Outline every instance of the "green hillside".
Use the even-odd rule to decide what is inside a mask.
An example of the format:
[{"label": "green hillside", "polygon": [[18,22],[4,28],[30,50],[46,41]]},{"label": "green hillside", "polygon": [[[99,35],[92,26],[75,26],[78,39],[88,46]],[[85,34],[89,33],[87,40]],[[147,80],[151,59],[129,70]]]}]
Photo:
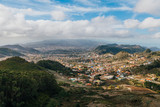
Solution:
[{"label": "green hillside", "polygon": [[95,52],[99,54],[103,54],[107,53],[116,54],[120,52],[120,51],[124,51],[130,53],[142,52],[146,49],[142,47],[137,45],[123,45],[113,44],[109,44],[107,45],[102,45],[97,47],[94,51]]},{"label": "green hillside", "polygon": [[127,52],[122,51],[118,53],[113,57],[115,60],[124,60],[130,57],[130,54]]},{"label": "green hillside", "polygon": [[8,60],[2,61],[0,63],[0,70],[5,70],[20,71],[34,71],[43,70],[43,68],[39,66],[35,65],[37,64],[27,62],[27,61],[19,57],[13,57],[11,58],[6,59]]},{"label": "green hillside", "polygon": [[154,62],[148,65],[142,65],[138,67],[132,69],[132,73],[137,74],[145,74],[143,75],[150,74],[157,74],[155,75],[160,76],[160,60],[155,60]]},{"label": "green hillside", "polygon": [[53,75],[45,71],[44,70],[44,69],[33,63],[30,63],[21,58],[17,57],[14,57],[0,62],[0,107],[44,107],[50,104],[55,105],[57,101],[55,98],[61,90],[61,89],[57,84],[56,80],[55,80]]},{"label": "green hillside", "polygon": [[23,47],[20,45],[3,45],[5,46],[1,46],[1,48],[6,48],[17,51],[23,53],[41,53],[39,51],[33,48]]},{"label": "green hillside", "polygon": [[0,48],[0,57],[9,56],[22,56],[24,55],[16,51],[6,48]]},{"label": "green hillside", "polygon": [[44,68],[56,71],[65,75],[71,75],[73,73],[71,69],[66,67],[60,63],[56,61],[47,60],[44,60],[37,62],[37,66],[38,65]]}]

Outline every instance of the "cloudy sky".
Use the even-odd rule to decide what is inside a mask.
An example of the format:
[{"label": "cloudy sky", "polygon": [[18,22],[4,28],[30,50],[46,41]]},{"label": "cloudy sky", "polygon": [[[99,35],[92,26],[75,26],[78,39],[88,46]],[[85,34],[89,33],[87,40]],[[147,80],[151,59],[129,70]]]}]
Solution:
[{"label": "cloudy sky", "polygon": [[38,41],[50,39],[72,39],[70,38],[79,39],[88,39],[103,40],[116,43],[127,44],[137,44],[145,46],[155,46],[160,47],[160,5],[160,0],[0,0],[0,45],[16,43],[23,43],[33,41]]}]

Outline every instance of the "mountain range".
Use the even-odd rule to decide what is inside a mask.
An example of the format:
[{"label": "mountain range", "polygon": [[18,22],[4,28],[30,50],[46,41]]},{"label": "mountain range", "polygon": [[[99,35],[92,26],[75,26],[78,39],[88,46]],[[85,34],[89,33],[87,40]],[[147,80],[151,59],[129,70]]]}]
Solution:
[{"label": "mountain range", "polygon": [[116,54],[122,51],[124,51],[130,53],[142,52],[147,49],[143,47],[142,47],[139,45],[123,45],[113,44],[109,44],[107,45],[101,45],[96,48],[95,48],[94,52],[98,53],[99,54],[103,54],[107,53]]},{"label": "mountain range", "polygon": [[[91,52],[95,52],[98,54],[103,54],[107,53],[116,54],[122,51],[124,51],[130,53],[142,52],[148,48],[144,47],[143,47],[139,45],[127,45],[111,44],[107,44],[107,42],[103,42],[94,40],[86,40],[80,39],[82,40],[72,39],[69,39],[65,40],[48,40],[37,42],[30,43],[18,45],[19,44],[13,45],[8,45],[0,46],[1,50],[0,51],[0,57],[9,56],[21,56],[24,54],[29,54],[27,53],[34,54],[40,53],[45,54],[69,54],[76,53],[74,54],[87,52],[89,51]],[[153,47],[149,49],[153,51],[160,51],[160,49],[155,47]],[[104,45],[105,44],[107,45]]]},{"label": "mountain range", "polygon": [[20,45],[3,45],[5,46],[1,46],[1,48],[7,48],[21,53],[41,53],[39,51],[33,48],[24,47]]},{"label": "mountain range", "polygon": [[21,53],[11,49],[5,48],[0,48],[0,57],[13,56],[23,56],[23,54],[21,54]]},{"label": "mountain range", "polygon": [[155,51],[160,51],[160,48],[154,47],[149,48],[154,52]]},{"label": "mountain range", "polygon": [[22,46],[27,47],[28,47],[37,49],[41,51],[47,51],[60,49],[63,50],[78,49],[92,49],[102,44],[103,44],[105,43],[94,40],[86,40],[80,39],[82,40],[74,39],[67,39],[65,40],[48,40],[37,42],[25,44]]}]

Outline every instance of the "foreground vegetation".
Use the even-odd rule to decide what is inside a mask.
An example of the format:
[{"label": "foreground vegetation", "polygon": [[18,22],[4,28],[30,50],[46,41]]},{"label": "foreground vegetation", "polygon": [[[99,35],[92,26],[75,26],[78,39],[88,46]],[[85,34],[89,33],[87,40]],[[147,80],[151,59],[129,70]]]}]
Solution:
[{"label": "foreground vegetation", "polygon": [[53,75],[48,73],[49,72],[44,71],[44,69],[38,66],[33,63],[30,63],[18,57],[12,57],[14,58],[10,58],[5,61],[0,62],[0,106],[3,107],[28,107],[32,106],[36,107],[47,105],[55,101],[52,99],[62,90],[57,84],[57,83],[55,80]]}]

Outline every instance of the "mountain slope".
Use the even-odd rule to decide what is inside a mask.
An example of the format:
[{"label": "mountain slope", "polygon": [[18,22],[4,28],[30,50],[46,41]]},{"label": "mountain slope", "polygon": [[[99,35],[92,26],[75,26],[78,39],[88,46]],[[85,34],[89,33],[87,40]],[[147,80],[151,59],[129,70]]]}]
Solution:
[{"label": "mountain slope", "polygon": [[63,49],[61,50],[70,49],[90,49],[95,47],[103,43],[97,41],[91,40],[87,40],[83,39],[85,40],[81,39],[82,40],[74,39],[63,39],[61,40],[48,40],[37,42],[25,44],[24,46],[38,49],[39,50],[45,51],[52,50]]},{"label": "mountain slope", "polygon": [[22,53],[39,53],[39,51],[35,49],[26,47],[23,47],[19,45],[6,45],[4,46],[0,46],[3,48],[8,48]]},{"label": "mountain slope", "polygon": [[157,74],[155,75],[160,76],[160,60],[155,60],[155,61],[148,65],[142,65],[132,69],[132,73],[135,74],[144,74],[142,75],[151,74]]},{"label": "mountain slope", "polygon": [[27,62],[27,61],[19,57],[14,57],[10,58],[7,58],[9,59],[0,62],[0,70],[5,70],[20,71],[34,71],[43,70],[43,68],[35,64]]},{"label": "mountain slope", "polygon": [[6,48],[0,48],[0,57],[11,56],[22,56],[24,55],[16,51]]},{"label": "mountain slope", "polygon": [[116,54],[120,52],[120,51],[124,51],[130,53],[142,52],[146,49],[138,45],[123,45],[113,44],[109,44],[107,45],[102,45],[97,47],[94,51],[95,52],[99,54],[103,54],[108,53]]},{"label": "mountain slope", "polygon": [[39,53],[39,51],[35,49],[31,48],[23,47],[19,45],[4,45],[6,46],[1,46],[2,48],[6,48],[10,49],[23,53]]},{"label": "mountain slope", "polygon": [[38,62],[37,61],[37,65],[38,65],[44,68],[56,71],[65,75],[71,75],[73,72],[71,69],[66,67],[60,63],[56,61],[46,60],[42,60]]},{"label": "mountain slope", "polygon": [[149,48],[153,51],[160,51],[160,48],[154,47]]},{"label": "mountain slope", "polygon": [[127,52],[122,51],[120,52],[113,56],[115,57],[112,57],[116,60],[124,60],[130,57],[130,54]]},{"label": "mountain slope", "polygon": [[56,81],[53,74],[47,73],[49,72],[44,71],[44,69],[33,63],[30,63],[21,58],[17,57],[14,57],[0,62],[0,94],[0,107],[46,107],[46,103],[47,105],[50,101],[50,100],[54,99],[54,96],[58,94],[61,90]]}]

